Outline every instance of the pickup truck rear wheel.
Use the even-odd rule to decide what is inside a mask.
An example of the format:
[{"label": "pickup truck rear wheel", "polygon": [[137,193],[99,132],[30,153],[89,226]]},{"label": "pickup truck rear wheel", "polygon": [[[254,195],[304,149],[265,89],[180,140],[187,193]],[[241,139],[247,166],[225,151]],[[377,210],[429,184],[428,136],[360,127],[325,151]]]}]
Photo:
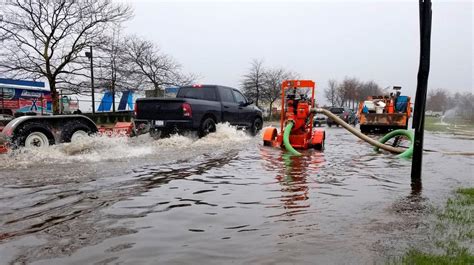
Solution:
[{"label": "pickup truck rear wheel", "polygon": [[216,132],[216,126],[215,122],[212,118],[208,117],[203,120],[200,126],[199,133],[199,137],[203,137],[209,134],[210,133]]},{"label": "pickup truck rear wheel", "polygon": [[149,131],[150,136],[155,140],[159,140],[161,138],[162,132],[161,130],[159,130],[153,129]]},{"label": "pickup truck rear wheel", "polygon": [[257,117],[253,122],[251,128],[250,133],[251,131],[251,134],[255,136],[262,128],[263,126],[263,122],[261,118],[259,117]]}]

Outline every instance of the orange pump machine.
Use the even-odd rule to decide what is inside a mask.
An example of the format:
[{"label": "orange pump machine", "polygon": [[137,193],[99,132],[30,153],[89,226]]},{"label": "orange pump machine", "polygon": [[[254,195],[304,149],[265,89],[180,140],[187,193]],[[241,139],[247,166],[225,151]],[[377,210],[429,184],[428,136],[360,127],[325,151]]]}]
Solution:
[{"label": "orange pump machine", "polygon": [[[286,80],[282,82],[281,103],[280,134],[275,127],[266,128],[263,133],[263,142],[265,146],[281,147],[303,149],[314,148],[321,151],[324,147],[325,133],[323,130],[313,130],[313,124],[314,112],[312,111],[315,107],[315,83],[311,80]],[[291,146],[284,144],[286,136],[288,141]],[[307,96],[311,90],[311,97]],[[285,129],[290,131],[285,134]]]}]

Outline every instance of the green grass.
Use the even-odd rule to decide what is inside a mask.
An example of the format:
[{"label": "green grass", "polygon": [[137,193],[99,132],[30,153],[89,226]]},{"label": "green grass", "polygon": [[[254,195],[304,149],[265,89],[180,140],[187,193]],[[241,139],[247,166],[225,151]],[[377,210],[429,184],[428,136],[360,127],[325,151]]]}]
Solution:
[{"label": "green grass", "polygon": [[474,188],[461,188],[457,190],[457,193],[464,195],[471,199],[474,199]]},{"label": "green grass", "polygon": [[401,264],[414,264],[419,265],[430,264],[444,264],[455,265],[474,264],[474,255],[472,251],[474,235],[474,188],[461,188],[456,191],[456,195],[452,198],[448,199],[446,204],[443,208],[438,210],[436,215],[437,219],[431,236],[438,239],[433,242],[437,253],[430,253],[421,251],[415,248],[410,249],[401,257],[390,263]]},{"label": "green grass", "polygon": [[474,255],[470,254],[465,250],[458,252],[453,255],[443,254],[445,255],[437,255],[424,253],[416,250],[410,250],[402,259],[400,263],[401,264],[431,265],[435,264],[444,265],[455,265],[474,264]]},{"label": "green grass", "polygon": [[470,122],[466,120],[458,119],[448,120],[445,124],[441,123],[441,118],[439,117],[425,117],[425,124],[424,126],[425,130],[429,131],[442,132],[448,132],[465,131],[474,133],[474,123]]}]

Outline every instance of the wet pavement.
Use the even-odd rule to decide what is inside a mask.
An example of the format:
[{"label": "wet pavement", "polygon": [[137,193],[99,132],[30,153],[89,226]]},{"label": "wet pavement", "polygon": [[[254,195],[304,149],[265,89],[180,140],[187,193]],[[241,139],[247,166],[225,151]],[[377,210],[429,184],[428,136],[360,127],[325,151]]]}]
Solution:
[{"label": "wet pavement", "polygon": [[[412,191],[410,185],[410,161],[400,159],[388,153],[375,153],[372,148],[340,128],[327,128],[326,151],[304,151],[302,157],[289,157],[282,150],[262,146],[260,137],[251,137],[228,126],[219,125],[218,132],[201,139],[179,135],[153,142],[147,135],[132,139],[97,137],[79,143],[58,145],[44,150],[23,150],[18,153],[0,156],[0,264],[226,264],[232,262],[238,264],[383,264],[387,258],[402,254],[410,246],[424,246],[429,240],[427,235],[430,207],[442,205],[456,187],[474,185],[474,156],[448,155],[438,152],[427,152],[424,157],[423,190]],[[425,147],[432,150],[473,152],[474,139],[444,134],[426,133]]]}]

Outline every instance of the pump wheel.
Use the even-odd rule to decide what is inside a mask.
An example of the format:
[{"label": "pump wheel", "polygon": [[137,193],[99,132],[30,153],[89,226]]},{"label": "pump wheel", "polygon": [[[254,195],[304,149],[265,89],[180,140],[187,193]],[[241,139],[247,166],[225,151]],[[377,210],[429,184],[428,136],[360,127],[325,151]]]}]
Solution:
[{"label": "pump wheel", "polygon": [[268,127],[270,128],[266,128],[263,133],[263,145],[266,146],[272,146],[272,142],[277,138],[277,129],[272,127]]},{"label": "pump wheel", "polygon": [[310,147],[316,149],[314,150],[322,151],[324,150],[325,140],[325,131],[315,131],[312,137]]}]

